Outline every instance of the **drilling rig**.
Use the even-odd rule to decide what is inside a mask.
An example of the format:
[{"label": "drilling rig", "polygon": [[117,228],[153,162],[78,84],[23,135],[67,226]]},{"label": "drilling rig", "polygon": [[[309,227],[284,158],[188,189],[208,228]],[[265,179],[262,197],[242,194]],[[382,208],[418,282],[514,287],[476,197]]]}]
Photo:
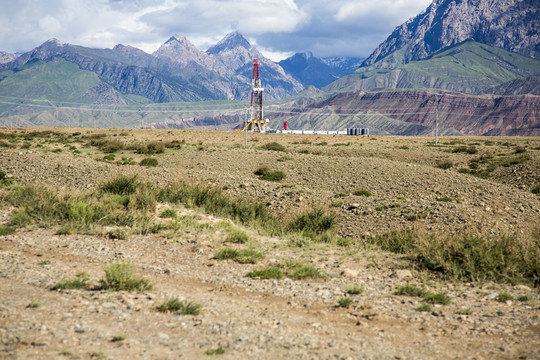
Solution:
[{"label": "drilling rig", "polygon": [[252,82],[251,97],[251,102],[250,115],[249,122],[243,130],[246,131],[254,131],[265,132],[272,129],[268,125],[268,119],[264,119],[263,114],[263,93],[264,89],[261,82],[260,75],[259,63],[257,59],[254,59],[253,70]]}]

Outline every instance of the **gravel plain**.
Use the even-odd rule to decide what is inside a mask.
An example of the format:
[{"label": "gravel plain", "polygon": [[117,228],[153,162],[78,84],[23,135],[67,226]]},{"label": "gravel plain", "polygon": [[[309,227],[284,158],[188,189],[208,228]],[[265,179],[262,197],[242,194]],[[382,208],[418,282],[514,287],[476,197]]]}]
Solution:
[{"label": "gravel plain", "polygon": [[[0,238],[0,359],[88,359],[92,358],[193,359],[208,358],[241,359],[540,359],[540,312],[538,288],[520,285],[442,280],[435,274],[415,269],[406,256],[392,254],[361,245],[364,239],[379,233],[406,228],[442,234],[470,231],[496,236],[513,233],[520,242],[539,236],[540,199],[529,190],[540,182],[540,140],[533,138],[493,138],[493,146],[478,138],[443,138],[439,147],[430,146],[430,138],[353,138],[342,136],[294,136],[250,134],[248,147],[244,147],[242,133],[205,131],[135,131],[88,129],[84,134],[105,133],[127,142],[185,140],[184,146],[154,156],[160,161],[156,169],[101,160],[104,154],[81,142],[73,144],[80,152],[70,151],[65,144],[50,142],[24,149],[0,147],[0,168],[17,184],[38,183],[63,191],[94,191],[102,182],[119,174],[136,175],[159,186],[178,180],[219,186],[232,196],[251,198],[262,202],[285,219],[305,209],[320,206],[334,210],[339,220],[337,231],[354,241],[348,248],[327,244],[312,244],[299,248],[286,239],[272,237],[196,210],[175,206],[177,213],[197,218],[198,230],[173,234],[130,235],[128,240],[111,239],[106,228],[99,233],[58,235],[57,231],[32,225]],[[156,289],[145,292],[115,292],[98,290],[104,267],[120,258],[134,263],[137,274],[150,280]],[[476,155],[513,151],[505,142],[527,147],[528,162],[495,170],[491,178],[482,179],[456,171]],[[227,222],[249,234],[251,246],[265,253],[265,259],[257,265],[215,260],[215,252],[224,247],[225,233],[218,223]],[[323,279],[291,280],[259,280],[245,276],[251,270],[293,259],[314,265],[327,276]],[[444,292],[452,299],[449,305],[435,305],[427,312],[414,310],[423,304],[422,298],[398,295],[395,290],[407,283],[434,292]],[[196,316],[165,314],[156,311],[157,306],[173,297],[202,304],[202,313]],[[89,287],[83,290],[49,290],[58,281],[74,278],[82,270],[90,276]],[[253,173],[261,165],[286,172],[286,178],[278,183],[259,180]],[[348,308],[336,305],[349,285],[359,285],[363,290]],[[480,154],[472,155],[451,152],[451,140],[477,144]],[[284,144],[287,152],[262,150],[261,145],[275,141]],[[0,224],[7,224],[13,208],[0,207]],[[453,161],[453,168],[444,171],[435,165],[442,160]],[[510,293],[514,299],[499,303],[493,294]],[[356,190],[368,190],[372,196],[353,195]],[[136,162],[146,157],[126,151]],[[160,204],[154,216],[158,219],[159,211],[170,205]],[[224,354],[209,354],[216,349],[224,349]],[[411,213],[425,215],[410,221]],[[75,129],[53,129],[68,134]]]}]

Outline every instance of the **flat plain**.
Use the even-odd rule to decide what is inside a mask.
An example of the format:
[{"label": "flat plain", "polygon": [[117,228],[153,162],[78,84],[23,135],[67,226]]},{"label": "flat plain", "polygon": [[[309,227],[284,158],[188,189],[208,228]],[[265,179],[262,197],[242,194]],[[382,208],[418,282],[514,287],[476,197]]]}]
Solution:
[{"label": "flat plain", "polygon": [[[439,137],[437,146],[432,137],[379,137],[265,134],[249,134],[246,146],[243,133],[222,131],[49,128],[2,128],[0,138],[0,359],[178,358],[271,359],[532,359],[540,357],[540,139],[523,137]],[[132,271],[123,280],[146,280],[147,287],[115,289],[107,275],[115,266]]]}]

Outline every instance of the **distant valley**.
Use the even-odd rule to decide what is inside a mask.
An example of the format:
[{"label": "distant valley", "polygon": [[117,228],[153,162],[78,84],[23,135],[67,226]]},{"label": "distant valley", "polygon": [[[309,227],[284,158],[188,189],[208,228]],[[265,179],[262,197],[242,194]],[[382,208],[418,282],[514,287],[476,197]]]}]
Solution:
[{"label": "distant valley", "polygon": [[486,0],[463,1],[435,0],[426,10],[399,26],[366,58],[318,58],[308,51],[296,54],[276,64],[268,59],[239,33],[233,32],[205,51],[198,50],[186,37],[174,35],[152,54],[121,44],[111,49],[93,49],[51,40],[32,50],[18,56],[0,51],[0,126],[68,126],[194,128],[225,129],[238,128],[245,117],[250,86],[253,58],[260,61],[267,115],[276,129],[286,120],[292,128],[328,130],[349,127],[370,127],[372,134],[399,135],[430,135],[437,121],[441,135],[540,135],[540,38],[536,29],[540,28],[540,4],[532,0],[511,0],[501,4]]}]

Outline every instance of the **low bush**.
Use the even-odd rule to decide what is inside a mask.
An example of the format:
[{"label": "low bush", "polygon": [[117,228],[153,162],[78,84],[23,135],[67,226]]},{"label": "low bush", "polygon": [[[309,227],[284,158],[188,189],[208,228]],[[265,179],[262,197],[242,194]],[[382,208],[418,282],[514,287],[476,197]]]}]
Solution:
[{"label": "low bush", "polygon": [[159,215],[162,218],[172,218],[174,219],[178,217],[176,210],[172,209],[163,209]]},{"label": "low bush", "polygon": [[215,254],[214,258],[218,260],[225,260],[230,259],[242,264],[254,264],[263,259],[264,259],[265,255],[261,253],[252,249],[242,249],[238,250],[233,248],[225,248],[220,250]]},{"label": "low bush", "polygon": [[283,271],[278,267],[274,266],[271,266],[266,268],[258,270],[254,270],[248,273],[247,276],[252,278],[269,279],[281,279],[285,276],[284,275]]},{"label": "low bush", "polygon": [[61,281],[55,284],[52,288],[52,290],[78,289],[82,289],[87,287],[87,281],[89,280],[89,276],[85,273],[81,272],[77,274],[75,279],[70,279]]},{"label": "low bush", "polygon": [[268,181],[273,181],[278,182],[285,178],[286,176],[284,172],[280,171],[272,171],[267,167],[261,167],[254,172],[255,175],[259,176],[260,179]]},{"label": "low bush", "polygon": [[14,227],[4,225],[0,225],[0,236],[10,235],[16,233],[17,231],[17,229],[13,228]]},{"label": "low bush", "polygon": [[139,164],[141,166],[154,167],[158,166],[158,160],[154,158],[145,158],[141,160]]},{"label": "low bush", "polygon": [[354,301],[355,300],[349,297],[341,297],[338,301],[338,306],[341,307],[348,308]]},{"label": "low bush", "polygon": [[290,230],[295,231],[308,235],[314,234],[319,235],[325,232],[332,230],[336,223],[337,216],[334,213],[328,214],[322,209],[320,208],[316,208],[299,215],[294,219],[290,222],[289,226],[288,226]]},{"label": "low bush", "polygon": [[443,160],[445,161],[437,161],[436,166],[437,168],[444,169],[444,170],[452,168],[454,164],[452,163],[454,162],[447,160]]},{"label": "low bush", "polygon": [[540,185],[535,185],[537,186],[534,186],[531,190],[532,193],[536,195],[540,195]]},{"label": "low bush", "polygon": [[108,193],[119,195],[129,195],[135,193],[137,189],[141,184],[137,179],[137,175],[135,175],[130,177],[121,175],[111,180],[106,182],[100,187],[101,191]]},{"label": "low bush", "polygon": [[249,239],[248,235],[244,232],[240,230],[236,229],[233,229],[226,237],[224,242],[240,244],[245,244]]},{"label": "low bush", "polygon": [[33,219],[32,218],[26,211],[27,210],[23,208],[20,208],[13,210],[11,214],[10,215],[10,220],[8,223],[9,226],[15,226],[13,227],[23,228],[33,223]]},{"label": "low bush", "polygon": [[474,146],[461,146],[452,150],[453,153],[460,153],[475,154],[478,152],[477,148]]},{"label": "low bush", "polygon": [[431,270],[439,273],[444,277],[466,281],[484,281],[488,280],[515,283],[527,283],[536,286],[540,286],[540,263],[539,259],[540,239],[534,239],[528,242],[520,242],[513,236],[505,236],[498,238],[484,238],[472,235],[439,236],[431,235],[421,235],[411,230],[403,230],[381,234],[373,238],[365,239],[369,243],[377,245],[384,250],[412,256],[414,262],[419,268]]},{"label": "low bush", "polygon": [[356,285],[346,286],[344,290],[345,292],[346,293],[350,295],[357,295],[363,293],[364,289],[363,287],[359,287],[361,286],[354,284]]},{"label": "low bush", "polygon": [[101,282],[103,290],[122,291],[145,291],[153,289],[153,285],[146,279],[133,276],[134,266],[128,262],[119,261],[103,268],[105,275]]},{"label": "low bush", "polygon": [[168,312],[173,313],[179,315],[193,315],[195,316],[200,314],[202,307],[199,303],[189,302],[182,301],[177,298],[170,298],[165,302],[157,308],[157,311],[164,313]]},{"label": "low bush", "polygon": [[418,307],[415,308],[415,311],[422,312],[431,312],[432,310],[432,309],[431,305],[427,304],[423,304]]},{"label": "low bush", "polygon": [[353,192],[353,195],[358,196],[363,196],[367,197],[371,196],[371,193],[369,191],[365,190],[357,190]]},{"label": "low bush", "polygon": [[285,152],[286,150],[286,149],[283,145],[276,142],[272,142],[264,144],[259,148],[272,151],[278,151]]}]

